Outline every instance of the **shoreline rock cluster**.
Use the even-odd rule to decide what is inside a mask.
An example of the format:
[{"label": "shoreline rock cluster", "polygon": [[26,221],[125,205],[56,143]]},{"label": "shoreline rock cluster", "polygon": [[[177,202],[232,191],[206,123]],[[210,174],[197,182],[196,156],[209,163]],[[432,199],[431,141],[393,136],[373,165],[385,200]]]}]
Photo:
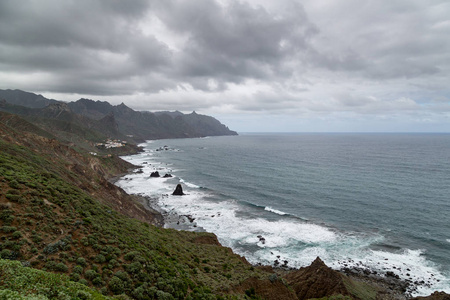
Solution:
[{"label": "shoreline rock cluster", "polygon": [[[431,295],[424,297],[418,297],[412,298],[411,294],[416,290],[416,286],[422,284],[419,282],[416,283],[401,279],[392,272],[387,272],[384,274],[364,268],[354,267],[345,267],[339,270],[334,270],[329,267],[318,257],[310,266],[298,269],[288,266],[288,261],[277,259],[274,262],[273,266],[257,265],[253,265],[254,267],[273,270],[275,276],[281,276],[295,292],[295,296],[291,295],[287,298],[298,299],[304,299],[328,297],[334,295],[341,295],[351,297],[350,299],[368,299],[381,300],[385,299],[400,300],[412,299],[417,300],[450,300],[450,295],[443,292],[437,291]],[[158,206],[157,200],[145,196],[147,204],[146,208],[157,212],[161,215],[162,219],[160,226],[165,227],[167,226],[179,230],[184,230],[195,228],[196,231],[205,231],[201,228],[198,228],[195,222],[195,218],[190,215],[179,215],[172,211],[164,211],[164,208]],[[172,194],[175,196],[181,196],[185,195],[181,184],[177,184]],[[257,235],[259,242],[265,244],[265,238],[261,235]],[[159,171],[154,171],[150,177],[160,177]],[[279,299],[276,297],[272,298],[272,292],[268,292],[266,299]]]}]

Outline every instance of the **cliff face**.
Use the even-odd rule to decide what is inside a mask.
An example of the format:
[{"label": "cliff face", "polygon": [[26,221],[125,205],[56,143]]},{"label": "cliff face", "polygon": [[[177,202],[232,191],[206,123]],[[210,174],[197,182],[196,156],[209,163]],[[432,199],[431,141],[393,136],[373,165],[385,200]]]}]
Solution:
[{"label": "cliff face", "polygon": [[189,114],[163,112],[157,113],[135,111],[124,104],[113,106],[106,102],[94,101],[86,99],[82,99],[68,104],[74,112],[90,117],[97,118],[101,118],[111,113],[116,119],[120,131],[126,135],[132,135],[141,139],[183,138],[211,136],[226,135],[236,135],[237,133],[230,130],[213,117],[201,115],[195,113]]}]

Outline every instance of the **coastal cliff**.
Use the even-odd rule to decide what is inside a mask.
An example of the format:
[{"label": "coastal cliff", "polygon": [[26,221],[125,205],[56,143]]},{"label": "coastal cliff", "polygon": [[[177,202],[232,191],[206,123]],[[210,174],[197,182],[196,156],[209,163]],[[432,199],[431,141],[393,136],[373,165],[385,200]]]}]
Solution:
[{"label": "coastal cliff", "polygon": [[44,96],[17,90],[0,90],[0,111],[8,112],[22,116],[32,123],[37,123],[42,127],[63,139],[69,140],[75,137],[81,136],[85,139],[99,142],[108,138],[120,139],[135,142],[140,142],[150,139],[187,138],[227,135],[238,135],[213,117],[195,113],[185,114],[178,112],[146,112],[135,111],[123,103],[119,105],[112,105],[105,101],[96,101],[88,99],[82,99],[69,103],[45,98]]},{"label": "coastal cliff", "polygon": [[[70,299],[108,299],[113,296],[136,299],[354,299],[406,299],[403,282],[355,273],[347,274],[330,269],[318,258],[308,267],[296,270],[251,265],[245,258],[233,253],[232,249],[221,246],[213,233],[180,231],[161,228],[161,214],[144,206],[144,199],[129,195],[109,182],[112,177],[137,169],[106,150],[90,153],[60,139],[54,134],[16,115],[1,112],[0,117],[0,272],[0,295],[25,299],[30,297],[53,298],[66,296]],[[436,293],[427,298],[416,299],[448,299],[446,294]],[[139,151],[131,146],[128,151]]]}]

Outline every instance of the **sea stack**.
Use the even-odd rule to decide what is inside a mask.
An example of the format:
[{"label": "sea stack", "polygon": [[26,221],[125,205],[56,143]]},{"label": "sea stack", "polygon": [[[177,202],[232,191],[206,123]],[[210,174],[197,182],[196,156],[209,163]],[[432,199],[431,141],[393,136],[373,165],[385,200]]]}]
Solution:
[{"label": "sea stack", "polygon": [[160,177],[160,175],[158,171],[154,171],[156,172],[152,172],[150,175],[150,177],[156,177],[154,178]]},{"label": "sea stack", "polygon": [[177,184],[177,185],[173,193],[171,194],[174,195],[180,196],[185,195],[183,192],[183,190],[181,184]]}]

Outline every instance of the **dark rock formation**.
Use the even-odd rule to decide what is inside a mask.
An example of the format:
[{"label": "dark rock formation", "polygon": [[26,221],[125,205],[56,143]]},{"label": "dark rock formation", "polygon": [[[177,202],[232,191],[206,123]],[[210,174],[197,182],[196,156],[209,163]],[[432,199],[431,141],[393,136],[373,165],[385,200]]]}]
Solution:
[{"label": "dark rock formation", "polygon": [[446,292],[435,292],[429,296],[425,297],[419,297],[413,298],[410,300],[450,300],[450,295],[445,293]]},{"label": "dark rock formation", "polygon": [[160,177],[160,175],[158,171],[154,171],[156,172],[152,172],[150,175],[150,177],[156,177],[154,178]]},{"label": "dark rock formation", "polygon": [[177,184],[177,185],[173,193],[171,194],[174,195],[180,196],[185,195],[183,192],[183,190],[181,184]]},{"label": "dark rock formation", "polygon": [[162,177],[165,178],[171,178],[172,176],[172,175],[167,173]]},{"label": "dark rock formation", "polygon": [[265,238],[263,236],[259,235],[257,236],[259,240],[262,244],[265,244]]},{"label": "dark rock formation", "polygon": [[326,266],[322,260],[318,257],[310,266],[288,273],[285,278],[290,286],[293,288],[299,300],[300,299],[321,298],[334,295],[352,296],[352,297],[356,296],[349,292],[347,286],[352,285],[349,279],[344,275]]}]

